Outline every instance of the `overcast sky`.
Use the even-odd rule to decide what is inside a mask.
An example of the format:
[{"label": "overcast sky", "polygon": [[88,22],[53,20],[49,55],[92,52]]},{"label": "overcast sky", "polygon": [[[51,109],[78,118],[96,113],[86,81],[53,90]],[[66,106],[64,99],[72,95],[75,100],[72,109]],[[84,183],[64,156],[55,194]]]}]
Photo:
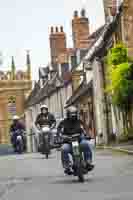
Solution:
[{"label": "overcast sky", "polygon": [[0,50],[3,55],[3,64],[0,68],[5,69],[10,66],[10,62],[11,56],[15,56],[16,67],[25,69],[25,50],[27,49],[31,50],[31,57],[33,77],[34,79],[37,78],[37,70],[39,66],[45,66],[49,61],[49,29],[51,25],[64,25],[64,30],[67,34],[67,40],[68,48],[72,46],[71,38],[72,40],[71,27],[71,21],[74,9],[80,10],[80,8],[85,7],[90,21],[90,26],[91,32],[93,31],[104,23],[104,18],[102,0],[0,0]]}]

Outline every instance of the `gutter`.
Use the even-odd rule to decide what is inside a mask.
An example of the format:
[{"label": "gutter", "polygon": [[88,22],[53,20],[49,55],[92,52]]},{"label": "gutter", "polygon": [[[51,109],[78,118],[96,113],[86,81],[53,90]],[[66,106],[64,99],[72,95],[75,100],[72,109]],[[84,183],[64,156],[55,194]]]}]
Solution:
[{"label": "gutter", "polygon": [[96,146],[96,149],[99,150],[111,150],[112,152],[121,153],[128,155],[133,155],[133,150],[129,150],[119,147],[115,147],[100,145]]}]

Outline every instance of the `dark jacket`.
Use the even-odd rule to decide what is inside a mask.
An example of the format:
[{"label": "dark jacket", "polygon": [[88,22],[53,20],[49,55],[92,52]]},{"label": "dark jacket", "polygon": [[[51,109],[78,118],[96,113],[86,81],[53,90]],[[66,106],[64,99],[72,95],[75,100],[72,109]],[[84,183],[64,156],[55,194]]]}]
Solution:
[{"label": "dark jacket", "polygon": [[55,123],[56,125],[56,120],[53,114],[49,113],[48,112],[47,117],[45,114],[41,113],[37,116],[35,123],[35,125],[39,124],[40,126],[45,125],[49,125],[50,127]]},{"label": "dark jacket", "polygon": [[73,120],[67,119],[63,119],[65,120],[61,121],[57,128],[59,134],[61,132],[62,134],[67,135],[72,135],[76,133],[82,133],[83,131],[83,123],[82,121],[78,119]]},{"label": "dark jacket", "polygon": [[10,128],[10,132],[14,132],[18,130],[24,130],[25,132],[25,127],[23,123],[22,125],[22,123],[18,121],[17,123],[12,123],[11,127]]}]

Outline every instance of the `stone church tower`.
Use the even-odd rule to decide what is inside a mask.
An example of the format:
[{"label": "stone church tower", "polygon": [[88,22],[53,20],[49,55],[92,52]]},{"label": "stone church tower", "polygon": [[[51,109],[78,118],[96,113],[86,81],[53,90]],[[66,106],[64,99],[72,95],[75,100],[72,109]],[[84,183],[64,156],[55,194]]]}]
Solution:
[{"label": "stone church tower", "polygon": [[32,88],[31,73],[31,69],[29,52],[27,52],[27,62],[26,60],[27,69],[25,72],[20,70],[18,71],[17,72],[13,56],[12,58],[11,67],[11,71],[6,72],[2,71],[0,71],[0,144],[10,143],[9,128],[12,120],[12,116],[17,114],[18,115],[21,117],[24,113],[24,104],[25,100]]}]

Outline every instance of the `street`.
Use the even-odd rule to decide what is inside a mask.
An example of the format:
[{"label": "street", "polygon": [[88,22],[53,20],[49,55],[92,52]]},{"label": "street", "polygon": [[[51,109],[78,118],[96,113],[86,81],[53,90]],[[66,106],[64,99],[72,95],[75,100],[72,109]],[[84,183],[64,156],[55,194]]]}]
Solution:
[{"label": "street", "polygon": [[78,200],[82,199],[105,200],[133,200],[133,191],[132,187],[133,183],[133,158],[131,157],[120,154],[113,154],[108,151],[101,151],[101,150],[96,153],[96,167],[94,171],[90,173],[86,179],[86,183],[78,183],[76,177],[68,177],[64,175],[61,167],[60,160],[60,152],[53,153],[49,160],[45,160],[42,155],[38,154],[17,155],[0,157],[0,200],[25,200],[29,199],[36,200],[42,200],[40,199],[50,200],[55,199],[53,200],[65,199],[63,200],[74,199]]}]

